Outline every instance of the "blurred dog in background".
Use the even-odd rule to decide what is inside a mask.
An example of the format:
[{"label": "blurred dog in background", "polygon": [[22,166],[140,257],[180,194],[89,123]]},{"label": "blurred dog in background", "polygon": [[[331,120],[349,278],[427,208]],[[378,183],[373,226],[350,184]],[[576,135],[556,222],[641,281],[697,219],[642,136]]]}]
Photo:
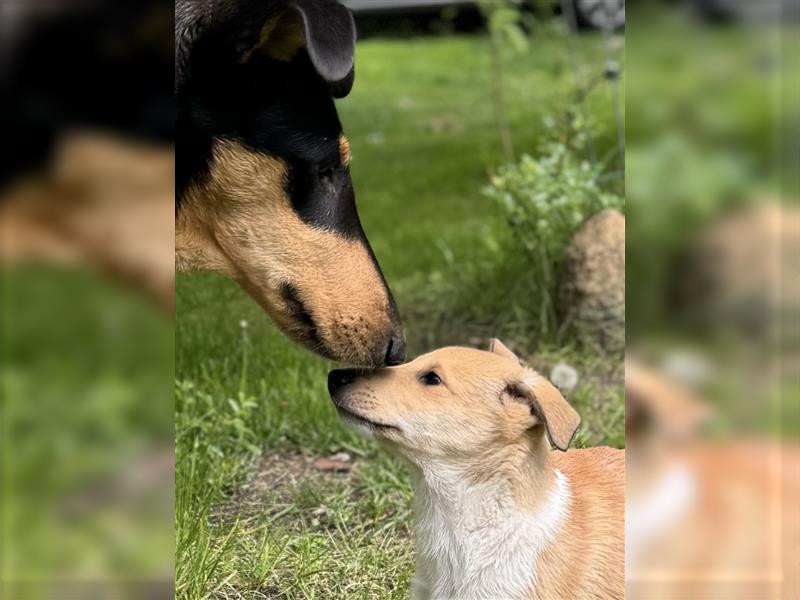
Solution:
[{"label": "blurred dog in background", "polygon": [[628,450],[626,486],[626,560],[627,598],[724,598],[792,600],[798,591],[797,560],[800,555],[800,520],[796,511],[800,503],[800,453],[796,444],[784,444],[751,434],[748,438],[705,440],[700,432],[714,418],[710,405],[666,374],[633,358],[626,359],[626,442]]}]

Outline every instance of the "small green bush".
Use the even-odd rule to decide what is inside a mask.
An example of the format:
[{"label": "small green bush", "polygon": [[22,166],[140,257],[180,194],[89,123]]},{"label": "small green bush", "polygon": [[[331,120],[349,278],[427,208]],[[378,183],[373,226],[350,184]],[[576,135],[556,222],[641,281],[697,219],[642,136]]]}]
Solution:
[{"label": "small green bush", "polygon": [[566,249],[577,230],[590,216],[605,208],[624,209],[624,200],[620,195],[604,187],[600,182],[604,174],[604,165],[589,158],[586,152],[592,141],[591,125],[578,115],[572,115],[568,121],[566,131],[562,127],[557,133],[554,119],[547,119],[545,124],[554,134],[555,139],[545,143],[539,156],[523,155],[519,161],[501,166],[491,178],[490,185],[485,188],[485,194],[497,202],[511,229],[515,246],[528,256],[529,269],[525,277],[537,282],[539,301],[531,306],[538,311],[543,330],[553,330],[556,324],[553,300],[557,284],[559,269]]}]

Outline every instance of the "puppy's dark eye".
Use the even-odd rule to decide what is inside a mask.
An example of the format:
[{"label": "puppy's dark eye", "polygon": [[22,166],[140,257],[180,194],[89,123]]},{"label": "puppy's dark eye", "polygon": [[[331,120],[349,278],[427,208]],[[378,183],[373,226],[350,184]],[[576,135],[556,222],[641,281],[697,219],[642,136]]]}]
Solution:
[{"label": "puppy's dark eye", "polygon": [[422,384],[429,386],[433,386],[440,385],[442,382],[439,376],[435,372],[431,371],[419,376],[419,379]]}]

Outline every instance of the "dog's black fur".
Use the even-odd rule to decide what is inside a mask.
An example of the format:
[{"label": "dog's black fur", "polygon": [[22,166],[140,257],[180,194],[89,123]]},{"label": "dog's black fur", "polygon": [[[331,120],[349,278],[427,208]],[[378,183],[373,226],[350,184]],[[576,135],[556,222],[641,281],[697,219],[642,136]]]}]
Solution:
[{"label": "dog's black fur", "polygon": [[99,129],[125,136],[163,144],[173,144],[175,117],[172,77],[174,60],[171,41],[172,9],[161,0],[139,0],[133,3],[121,3],[114,0],[53,0],[46,3],[35,2],[17,3],[0,17],[4,21],[0,27],[0,126],[4,139],[0,152],[0,185],[12,181],[22,173],[40,170],[45,167],[54,144],[64,132],[79,128]]},{"label": "dog's black fur", "polygon": [[[339,138],[342,132],[333,98],[347,95],[353,83],[355,30],[350,12],[333,0],[280,0],[234,3],[211,0],[179,0],[176,10],[176,78],[178,109],[176,184],[178,205],[187,187],[207,176],[214,139],[233,139],[256,151],[282,159],[289,167],[288,192],[297,213],[305,222],[355,238],[363,237],[355,207],[353,190],[347,166],[340,161]],[[307,47],[301,50],[288,62],[258,55],[244,63],[239,62],[242,53],[256,44],[263,24],[283,11],[297,11],[303,19]]]},{"label": "dog's black fur", "polygon": [[[13,39],[0,38],[0,126],[7,141],[0,153],[0,185],[24,172],[45,168],[50,151],[65,131],[87,127],[176,145],[176,224],[191,221],[192,209],[180,205],[195,184],[200,198],[211,175],[212,157],[217,140],[241,146],[239,156],[256,153],[285,167],[286,178],[268,182],[279,187],[271,197],[287,197],[295,214],[311,228],[322,229],[357,242],[374,262],[376,274],[383,278],[358,219],[349,169],[334,99],[348,95],[354,80],[355,25],[349,11],[335,0],[174,0],[174,56],[171,33],[173,10],[161,0],[140,0],[132,5],[107,0],[53,0],[45,4],[22,3],[2,29],[14,32]],[[388,323],[371,325],[371,334],[336,356],[377,364],[384,358],[379,344],[388,339],[387,362],[402,361],[404,341],[394,300],[384,281],[382,285],[388,308],[366,299],[361,310],[387,316]],[[283,292],[283,303],[293,314],[284,316],[297,326],[312,329],[314,318],[301,301],[314,293],[314,282],[295,282]],[[319,352],[325,352],[322,342],[309,334],[305,344]],[[285,49],[275,54],[270,34],[278,33],[276,45]],[[329,303],[332,314],[341,310],[341,300]],[[360,318],[350,304],[345,318]],[[359,272],[345,275],[359,281]],[[262,294],[256,298],[262,305],[267,301]]]},{"label": "dog's black fur", "polygon": [[[180,214],[187,191],[195,186],[201,189],[211,176],[215,142],[222,140],[232,141],[248,150],[275,159],[285,166],[288,174],[281,192],[290,199],[292,208],[304,223],[358,242],[366,249],[379,276],[384,279],[359,221],[347,158],[340,148],[342,129],[333,100],[348,95],[354,82],[355,25],[351,13],[335,0],[176,0],[176,93],[178,114],[176,140],[176,215]],[[403,360],[404,344],[394,299],[383,280],[394,330],[385,361],[395,363]],[[288,55],[271,52],[273,36],[278,32],[276,46],[288,32],[302,35],[301,44]],[[284,291],[284,303],[295,307],[295,324],[313,323],[313,318],[290,288]]]}]

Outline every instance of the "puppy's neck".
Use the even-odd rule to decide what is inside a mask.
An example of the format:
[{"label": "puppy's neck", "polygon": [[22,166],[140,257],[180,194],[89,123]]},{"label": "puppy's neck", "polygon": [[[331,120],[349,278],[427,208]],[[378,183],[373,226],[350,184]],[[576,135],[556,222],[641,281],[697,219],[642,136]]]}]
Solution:
[{"label": "puppy's neck", "polygon": [[[414,469],[415,499],[415,535],[418,557],[418,577],[420,584],[436,597],[519,597],[527,594],[535,583],[536,564],[542,550],[553,544],[559,529],[568,517],[570,495],[569,484],[562,474],[554,471],[549,460],[549,447],[543,437],[491,450],[476,463],[461,464],[457,461],[445,463],[436,460],[418,461]],[[504,565],[500,572],[496,565]]]},{"label": "puppy's neck", "polygon": [[[476,461],[424,459],[416,461],[412,471],[419,512],[435,509],[460,517],[474,517],[476,526],[492,527],[496,524],[492,522],[508,513],[534,513],[555,485],[556,476],[550,462],[550,449],[543,435],[499,448],[486,449],[485,455]],[[481,517],[484,512],[491,517],[487,520]]]}]

